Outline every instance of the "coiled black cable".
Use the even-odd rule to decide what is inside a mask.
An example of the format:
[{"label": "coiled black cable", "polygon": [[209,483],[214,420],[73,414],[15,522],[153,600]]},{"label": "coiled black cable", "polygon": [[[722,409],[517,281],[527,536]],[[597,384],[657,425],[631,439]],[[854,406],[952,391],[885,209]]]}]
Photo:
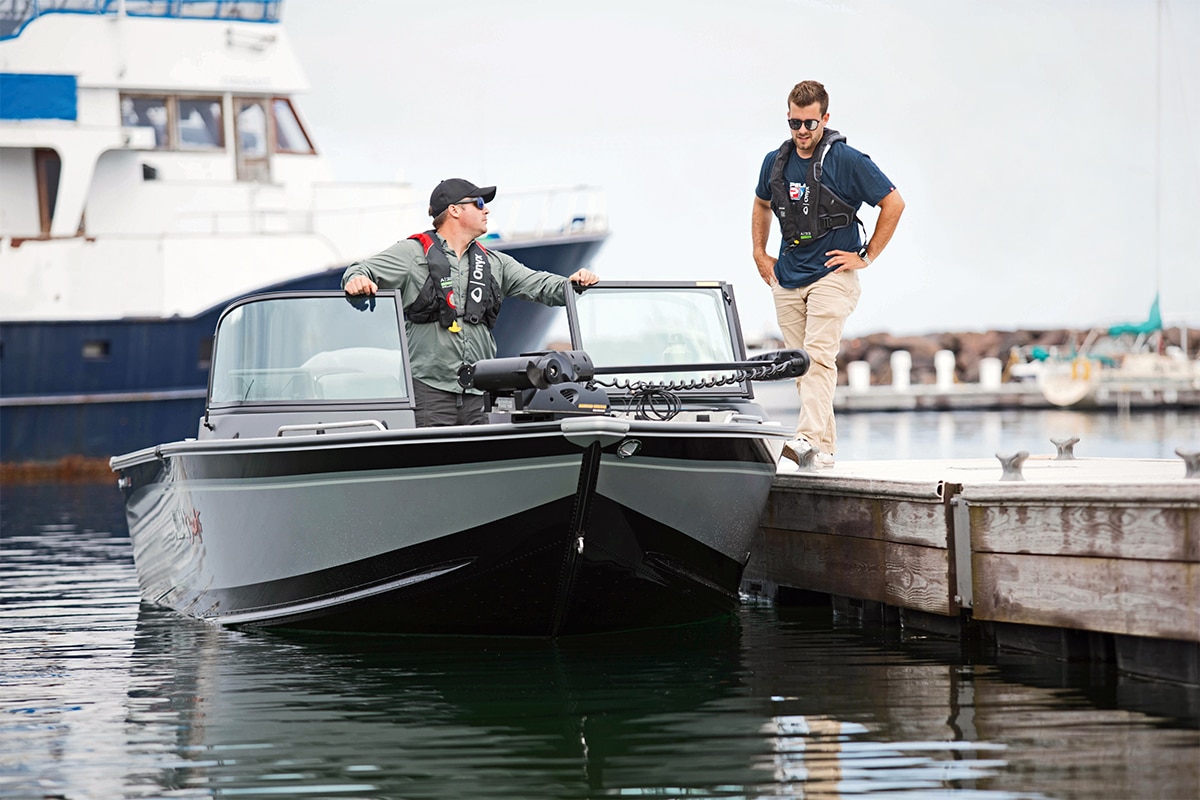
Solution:
[{"label": "coiled black cable", "polygon": [[600,386],[624,391],[630,393],[626,405],[626,412],[632,411],[637,419],[653,419],[661,421],[668,421],[678,414],[682,406],[681,399],[674,393],[740,383],[747,380],[771,380],[783,374],[790,366],[786,363],[767,363],[762,366],[744,370],[740,369],[722,376],[712,376],[705,378],[658,382],[622,379],[606,380],[595,376],[589,383],[589,387]]}]

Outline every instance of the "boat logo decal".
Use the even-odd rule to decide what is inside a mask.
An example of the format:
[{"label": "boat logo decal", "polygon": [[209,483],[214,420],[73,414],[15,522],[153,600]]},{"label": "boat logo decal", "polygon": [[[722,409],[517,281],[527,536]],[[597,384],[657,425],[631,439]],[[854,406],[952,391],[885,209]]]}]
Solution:
[{"label": "boat logo decal", "polygon": [[200,512],[194,508],[186,509],[175,509],[172,513],[172,520],[174,524],[177,541],[186,541],[195,542],[202,541],[202,525],[200,519]]}]

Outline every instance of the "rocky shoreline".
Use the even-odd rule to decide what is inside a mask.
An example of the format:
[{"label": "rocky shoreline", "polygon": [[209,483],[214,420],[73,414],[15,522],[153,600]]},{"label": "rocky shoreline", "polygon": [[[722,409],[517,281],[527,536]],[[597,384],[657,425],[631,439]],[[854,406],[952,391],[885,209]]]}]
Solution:
[{"label": "rocky shoreline", "polygon": [[[936,382],[934,354],[941,350],[949,350],[956,355],[956,378],[959,382],[974,383],[979,381],[979,365],[983,358],[998,358],[1005,366],[1005,377],[1014,354],[1028,351],[1035,347],[1066,349],[1082,344],[1088,331],[1061,329],[993,330],[982,332],[949,332],[907,336],[878,333],[843,340],[837,360],[839,371],[839,383],[846,384],[846,366],[853,361],[864,361],[871,365],[872,384],[888,384],[892,383],[891,356],[894,351],[908,351],[912,360],[910,379],[913,384],[932,384]],[[1178,327],[1162,330],[1159,348],[1182,347],[1183,331]],[[1200,348],[1200,329],[1188,327],[1185,350],[1193,357]]]}]

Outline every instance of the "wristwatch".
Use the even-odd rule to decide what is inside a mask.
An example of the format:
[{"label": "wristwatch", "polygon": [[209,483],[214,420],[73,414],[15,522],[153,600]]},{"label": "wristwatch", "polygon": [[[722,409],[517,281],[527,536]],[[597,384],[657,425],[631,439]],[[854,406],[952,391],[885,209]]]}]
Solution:
[{"label": "wristwatch", "polygon": [[858,254],[863,261],[865,265],[869,266],[872,262],[872,260],[869,256],[867,250],[867,246],[863,245],[859,250]]}]

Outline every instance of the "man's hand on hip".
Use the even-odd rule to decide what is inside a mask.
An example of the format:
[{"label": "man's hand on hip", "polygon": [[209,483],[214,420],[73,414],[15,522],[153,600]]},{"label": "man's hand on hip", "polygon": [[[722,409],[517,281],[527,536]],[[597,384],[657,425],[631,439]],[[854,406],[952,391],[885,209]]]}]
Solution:
[{"label": "man's hand on hip", "polygon": [[825,263],[826,267],[836,267],[835,272],[862,269],[868,266],[870,262],[863,259],[858,252],[839,250],[832,250],[825,253],[829,257]]},{"label": "man's hand on hip", "polygon": [[765,252],[759,252],[754,255],[755,262],[760,276],[768,286],[772,286],[777,282],[774,270],[777,262],[777,258],[771,256]]}]

